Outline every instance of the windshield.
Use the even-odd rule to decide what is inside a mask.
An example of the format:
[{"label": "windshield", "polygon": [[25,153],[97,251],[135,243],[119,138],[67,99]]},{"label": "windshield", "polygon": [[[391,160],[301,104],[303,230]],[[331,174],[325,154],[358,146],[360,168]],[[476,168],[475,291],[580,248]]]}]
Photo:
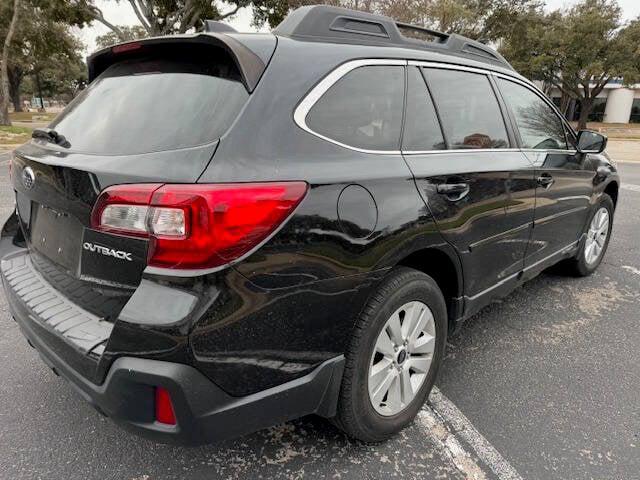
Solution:
[{"label": "windshield", "polygon": [[124,61],[113,65],[103,72],[87,89],[80,94],[50,126],[70,143],[70,150],[85,153],[115,155],[144,153],[196,146],[216,140],[227,130],[248,98],[248,94],[240,80],[234,66],[226,62],[206,63],[164,58],[147,58]]}]

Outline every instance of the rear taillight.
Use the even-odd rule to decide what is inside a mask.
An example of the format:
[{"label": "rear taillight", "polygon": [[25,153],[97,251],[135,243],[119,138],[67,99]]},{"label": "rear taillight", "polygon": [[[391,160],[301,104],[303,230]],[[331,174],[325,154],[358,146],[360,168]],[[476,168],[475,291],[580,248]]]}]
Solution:
[{"label": "rear taillight", "polygon": [[148,264],[152,266],[177,269],[199,269],[216,267],[229,263],[250,251],[266,238],[286,220],[303,198],[307,190],[306,182],[275,182],[269,183],[225,184],[140,184],[112,186],[104,190],[99,197],[92,213],[92,227],[106,232],[150,238]]}]

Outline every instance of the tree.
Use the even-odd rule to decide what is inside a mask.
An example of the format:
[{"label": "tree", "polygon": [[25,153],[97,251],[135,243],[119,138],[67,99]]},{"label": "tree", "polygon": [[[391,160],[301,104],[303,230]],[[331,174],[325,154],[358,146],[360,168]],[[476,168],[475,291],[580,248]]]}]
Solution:
[{"label": "tree", "polygon": [[[324,3],[364,11],[383,14],[391,17],[398,21],[419,25],[449,33],[457,33],[474,39],[489,40],[496,40],[502,37],[506,30],[510,28],[509,18],[535,7],[541,7],[541,0],[329,0]],[[287,6],[294,8],[303,5],[319,3],[313,0],[290,0]]]},{"label": "tree", "polygon": [[8,113],[9,93],[8,67],[10,48],[15,29],[19,16],[19,0],[14,0],[11,14],[11,18],[4,37],[0,71],[0,125],[12,125]]},{"label": "tree", "polygon": [[51,59],[51,61],[43,63],[39,68],[38,72],[39,82],[39,90],[36,94],[37,86],[31,81],[31,91],[39,96],[41,92],[44,97],[54,97],[61,98],[68,102],[74,97],[78,90],[82,89],[86,85],[87,79],[87,69],[85,63],[78,57],[70,57],[56,54]]},{"label": "tree", "polygon": [[105,48],[120,42],[139,39],[149,36],[147,32],[142,26],[135,25],[133,26],[118,26],[122,35],[119,35],[112,31],[100,36],[96,37],[96,43],[99,48]]},{"label": "tree", "polygon": [[[41,0],[21,0],[21,6],[20,19],[16,27],[15,37],[11,49],[8,70],[9,95],[16,111],[21,111],[21,87],[24,79],[30,76],[40,76],[42,71],[58,70],[56,76],[61,83],[74,83],[77,79],[79,65],[83,65],[81,57],[83,46],[72,33],[68,24],[52,20],[50,15],[46,8],[42,8]],[[38,97],[40,92],[35,92]]]},{"label": "tree", "polygon": [[[201,29],[206,19],[217,20],[225,20],[236,14],[241,7],[252,7],[259,22],[268,21],[273,24],[279,23],[289,11],[289,3],[285,0],[257,0],[253,1],[243,0],[230,1],[208,0],[110,0],[117,2],[121,1],[129,4],[139,21],[147,36],[153,36],[182,33]],[[49,9],[53,19],[60,21],[65,19],[70,23],[81,26],[97,21],[108,27],[118,41],[126,41],[131,33],[122,27],[108,21],[101,10],[96,4],[96,0],[38,0],[49,5]]]},{"label": "tree", "polygon": [[570,9],[546,14],[541,11],[527,13],[529,18],[521,18],[513,23],[513,34],[506,37],[501,51],[517,70],[530,78],[543,81],[559,89],[565,98],[575,99],[580,105],[579,129],[585,128],[596,97],[611,80],[619,78],[626,84],[632,84],[640,79],[640,19],[626,25],[622,22],[620,8],[614,0],[583,0]]}]

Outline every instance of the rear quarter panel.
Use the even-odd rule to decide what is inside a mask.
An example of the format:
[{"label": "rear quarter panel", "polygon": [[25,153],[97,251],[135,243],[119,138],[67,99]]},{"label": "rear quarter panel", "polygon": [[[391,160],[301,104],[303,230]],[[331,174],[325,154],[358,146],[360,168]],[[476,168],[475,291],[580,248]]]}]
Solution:
[{"label": "rear quarter panel", "polygon": [[192,349],[199,367],[217,383],[233,394],[242,395],[300,376],[327,359],[345,353],[355,321],[368,298],[390,268],[412,252],[429,247],[448,248],[435,226],[433,219],[418,192],[411,172],[400,154],[369,154],[335,145],[305,131],[295,124],[293,117],[296,106],[319,80],[343,62],[357,58],[371,58],[371,48],[306,43],[303,50],[294,40],[280,38],[277,50],[263,78],[232,129],[221,140],[214,158],[198,182],[227,182],[303,180],[310,184],[309,192],[287,223],[257,251],[232,267],[224,281],[234,280],[220,291],[195,325],[190,336]]}]

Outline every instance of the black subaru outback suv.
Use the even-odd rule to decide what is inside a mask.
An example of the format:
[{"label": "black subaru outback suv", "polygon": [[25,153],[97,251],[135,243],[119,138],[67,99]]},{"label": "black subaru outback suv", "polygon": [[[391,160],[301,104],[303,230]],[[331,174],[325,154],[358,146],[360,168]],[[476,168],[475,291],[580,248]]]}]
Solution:
[{"label": "black subaru outback suv", "polygon": [[17,207],[1,233],[1,275],[12,315],[41,358],[102,413],[132,431],[164,442],[201,443],[239,435],[310,413],[327,417],[355,438],[380,442],[411,422],[430,392],[443,357],[446,338],[463,320],[557,262],[580,276],[595,271],[607,247],[620,183],[615,167],[602,153],[607,140],[596,132],[575,132],[546,97],[491,48],[468,39],[394,22],[389,18],[324,6],[297,9],[271,34],[238,34],[212,21],[204,33],[146,39],[103,49],[88,58],[90,84],[47,129],[37,130],[32,141],[15,151],[11,172]]}]

